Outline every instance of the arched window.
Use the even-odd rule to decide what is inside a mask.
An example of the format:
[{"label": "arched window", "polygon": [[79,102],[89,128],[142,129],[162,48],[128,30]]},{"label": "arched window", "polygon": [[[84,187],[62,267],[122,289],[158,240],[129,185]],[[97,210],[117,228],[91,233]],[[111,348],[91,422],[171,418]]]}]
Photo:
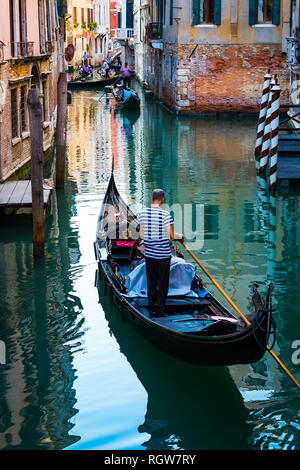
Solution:
[{"label": "arched window", "polygon": [[32,76],[31,81],[31,85],[32,89],[34,87],[36,88],[38,93],[40,92],[40,76],[39,71],[36,65],[35,64],[32,68],[31,73]]}]

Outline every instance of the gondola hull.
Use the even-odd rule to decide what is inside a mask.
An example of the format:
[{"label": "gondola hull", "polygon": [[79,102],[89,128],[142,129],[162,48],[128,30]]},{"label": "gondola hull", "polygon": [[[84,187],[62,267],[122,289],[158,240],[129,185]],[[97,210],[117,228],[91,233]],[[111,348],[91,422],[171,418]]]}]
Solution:
[{"label": "gondola hull", "polygon": [[118,75],[112,77],[108,79],[90,80],[89,79],[85,80],[72,80],[67,83],[68,89],[72,89],[91,88],[91,89],[96,88],[102,88],[102,87],[114,84],[119,78],[120,80],[120,75]]},{"label": "gondola hull", "polygon": [[[258,361],[265,353],[269,337],[272,313],[270,309],[264,308],[259,310],[254,321],[248,326],[238,321],[233,314],[229,311],[210,293],[205,293],[205,298],[198,296],[193,298],[185,296],[167,297],[166,302],[166,316],[157,318],[150,317],[147,307],[148,297],[129,297],[119,283],[120,276],[113,272],[109,259],[110,255],[119,261],[126,268],[128,264],[127,248],[119,248],[126,246],[137,227],[136,217],[127,206],[118,193],[112,174],[99,216],[96,240],[94,244],[95,256],[98,262],[99,288],[103,289],[104,293],[110,296],[111,302],[117,304],[123,321],[129,323],[147,340],[160,349],[178,359],[195,364],[220,366],[252,363]],[[117,216],[118,222],[117,232],[113,233],[107,220],[114,220]],[[119,241],[113,246],[112,241],[120,239],[117,234],[128,235],[127,241]]]},{"label": "gondola hull", "polygon": [[189,333],[181,333],[175,332],[158,324],[151,319],[146,317],[142,314],[124,297],[119,293],[115,286],[106,269],[106,263],[100,260],[98,264],[99,272],[99,283],[98,287],[102,290],[104,294],[109,295],[111,303],[116,303],[119,307],[119,311],[123,321],[131,324],[139,334],[161,350],[180,360],[191,363],[201,365],[218,366],[244,364],[254,363],[262,358],[265,352],[268,336],[266,333],[269,329],[271,312],[261,312],[258,318],[258,323],[242,329],[240,332],[217,337],[215,336],[200,337]]},{"label": "gondola hull", "polygon": [[136,110],[140,108],[140,99],[133,98],[129,98],[126,102],[121,102],[118,100],[116,100],[116,103],[119,108],[123,109]]}]

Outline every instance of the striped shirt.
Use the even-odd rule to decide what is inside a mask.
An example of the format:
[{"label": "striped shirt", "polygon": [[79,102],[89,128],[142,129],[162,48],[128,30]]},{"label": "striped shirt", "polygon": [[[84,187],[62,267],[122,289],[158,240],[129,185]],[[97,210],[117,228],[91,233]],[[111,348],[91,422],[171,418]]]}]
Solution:
[{"label": "striped shirt", "polygon": [[144,234],[145,257],[160,259],[171,257],[170,240],[165,227],[173,223],[173,219],[169,212],[158,207],[149,207],[141,211],[138,215],[138,223],[142,226]]}]

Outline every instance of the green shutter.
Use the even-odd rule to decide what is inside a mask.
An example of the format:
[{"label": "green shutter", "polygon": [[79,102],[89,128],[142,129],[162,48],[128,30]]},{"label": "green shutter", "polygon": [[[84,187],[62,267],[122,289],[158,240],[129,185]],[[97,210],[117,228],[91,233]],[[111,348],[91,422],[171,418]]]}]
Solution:
[{"label": "green shutter", "polygon": [[169,24],[172,25],[173,25],[173,0],[170,0],[170,13]]},{"label": "green shutter", "polygon": [[249,0],[249,25],[253,25],[256,24],[257,20],[257,9],[256,4],[257,6],[257,0]]},{"label": "green shutter", "polygon": [[221,23],[221,0],[214,0],[214,24],[216,25],[220,25]]},{"label": "green shutter", "polygon": [[199,24],[200,16],[200,1],[198,0],[193,0],[193,11],[192,20],[192,24],[195,25]]},{"label": "green shutter", "polygon": [[280,24],[280,0],[274,0],[273,5],[273,24],[278,25]]},{"label": "green shutter", "polygon": [[126,28],[133,28],[133,3],[127,1],[126,6]]}]

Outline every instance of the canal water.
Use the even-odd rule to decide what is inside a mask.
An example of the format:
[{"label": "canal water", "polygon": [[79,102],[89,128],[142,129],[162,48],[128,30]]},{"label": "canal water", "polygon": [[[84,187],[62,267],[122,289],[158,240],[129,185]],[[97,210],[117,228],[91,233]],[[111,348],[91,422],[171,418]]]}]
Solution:
[{"label": "canal water", "polygon": [[[227,367],[201,367],[178,361],[159,351],[140,337],[121,319],[118,311],[95,285],[96,269],[93,246],[98,215],[109,178],[113,153],[115,160],[115,179],[121,194],[130,205],[149,203],[152,190],[158,187],[165,188],[167,204],[183,206],[193,203],[191,235],[201,242],[193,246],[195,253],[243,311],[253,311],[250,288],[256,281],[263,299],[270,281],[274,283],[273,303],[277,332],[274,351],[300,381],[300,333],[299,329],[300,297],[300,193],[296,191],[281,192],[275,197],[268,196],[261,181],[257,181],[253,154],[256,120],[238,118],[176,118],[140,90],[142,99],[140,113],[115,110],[114,102],[101,91],[81,91],[72,93],[72,104],[68,106],[68,156],[66,189],[54,192],[47,220],[46,249],[45,259],[33,263],[31,222],[27,215],[1,217],[0,230],[0,336],[2,351],[0,370],[0,449],[118,449],[122,450],[269,449],[300,449],[299,391],[268,353],[256,364]],[[213,286],[207,281],[207,288],[222,300]],[[197,207],[202,215],[197,220]]]}]

